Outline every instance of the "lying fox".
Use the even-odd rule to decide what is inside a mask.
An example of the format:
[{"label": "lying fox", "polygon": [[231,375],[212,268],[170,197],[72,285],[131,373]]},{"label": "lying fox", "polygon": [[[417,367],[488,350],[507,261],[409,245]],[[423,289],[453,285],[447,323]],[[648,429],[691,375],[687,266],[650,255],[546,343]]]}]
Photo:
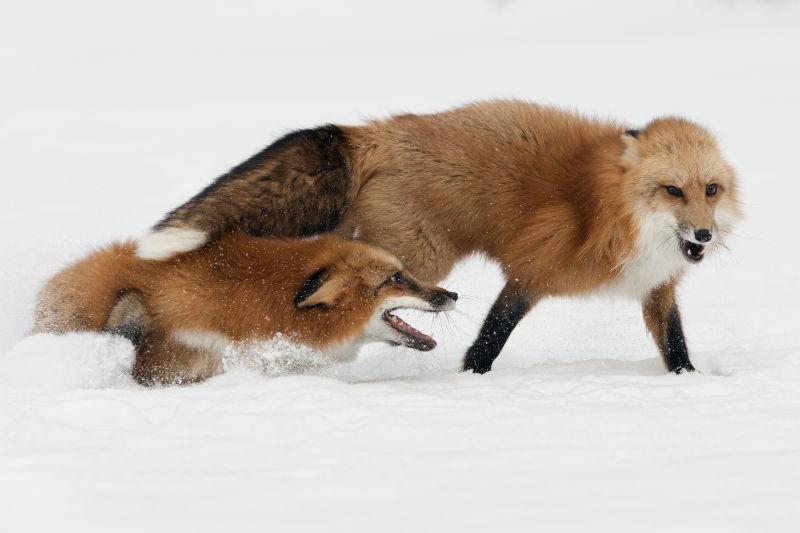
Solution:
[{"label": "lying fox", "polygon": [[393,255],[369,244],[327,236],[311,239],[262,239],[237,231],[222,236],[211,246],[162,262],[137,258],[133,242],[112,244],[93,253],[57,274],[45,284],[38,297],[33,332],[103,331],[120,334],[132,340],[137,353],[132,375],[142,384],[198,382],[222,371],[222,354],[231,343],[269,340],[280,332],[300,344],[342,359],[352,358],[361,343],[380,341],[424,351],[434,349],[436,341],[412,327],[394,313],[396,309],[409,308],[432,312],[451,310],[458,296],[454,293],[416,280]]},{"label": "lying fox", "polygon": [[669,370],[677,372],[693,370],[682,329],[675,288],[688,265],[698,263],[718,245],[740,215],[737,177],[708,130],[683,118],[658,118],[640,129],[521,101],[492,101],[429,115],[400,115],[358,126],[327,126],[291,133],[224,175],[168,215],[137,244],[140,257],[165,258],[214,241],[221,232],[237,227],[258,235],[304,236],[325,230],[371,242],[397,255],[421,279],[434,283],[444,278],[458,260],[477,251],[499,262],[507,281],[465,358],[463,369],[482,373],[488,371],[516,325],[537,302],[548,296],[611,292],[627,295],[641,302],[645,321]]}]

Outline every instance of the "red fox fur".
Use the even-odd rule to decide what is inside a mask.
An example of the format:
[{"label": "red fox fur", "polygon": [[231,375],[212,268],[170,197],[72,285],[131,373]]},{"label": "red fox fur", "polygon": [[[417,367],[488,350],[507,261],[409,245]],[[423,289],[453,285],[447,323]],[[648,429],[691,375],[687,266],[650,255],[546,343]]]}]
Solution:
[{"label": "red fox fur", "polygon": [[198,381],[221,371],[221,352],[231,343],[266,340],[281,332],[300,344],[352,356],[360,342],[379,340],[423,350],[433,349],[435,342],[391,313],[395,308],[411,307],[434,312],[451,308],[457,296],[449,291],[416,280],[393,255],[368,244],[324,236],[312,240],[255,238],[236,231],[197,251],[163,262],[137,258],[133,242],[112,244],[93,253],[54,276],[40,291],[33,332],[108,331],[123,334],[133,340],[138,352],[133,374],[143,383],[166,383]]},{"label": "red fox fur", "polygon": [[518,101],[480,102],[449,111],[427,115],[401,115],[359,126],[328,126],[291,133],[238,166],[166,216],[139,244],[138,253],[145,257],[162,258],[200,246],[233,226],[262,235],[307,235],[323,230],[372,242],[396,254],[417,276],[432,283],[442,279],[459,259],[478,251],[499,262],[507,282],[463,363],[464,369],[486,373],[519,320],[543,297],[606,291],[626,294],[642,302],[646,322],[670,371],[692,370],[677,311],[675,286],[687,265],[701,261],[706,250],[716,247],[739,215],[737,178],[708,130],[683,118],[658,118],[637,131],[619,123],[593,119],[562,110]]}]

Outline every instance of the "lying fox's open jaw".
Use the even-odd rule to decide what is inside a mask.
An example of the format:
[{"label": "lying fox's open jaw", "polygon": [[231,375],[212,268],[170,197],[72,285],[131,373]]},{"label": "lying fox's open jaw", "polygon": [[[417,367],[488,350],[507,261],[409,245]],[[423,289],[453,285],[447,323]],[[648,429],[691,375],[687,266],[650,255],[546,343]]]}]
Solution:
[{"label": "lying fox's open jaw", "polygon": [[402,309],[414,309],[425,312],[435,313],[448,311],[454,308],[455,300],[449,299],[444,302],[433,303],[421,298],[413,296],[398,297],[384,303],[371,320],[365,331],[364,340],[386,342],[395,346],[403,346],[420,351],[431,351],[438,345],[431,336],[419,331],[394,313]]},{"label": "lying fox's open jaw", "polygon": [[423,333],[413,327],[396,315],[392,314],[396,309],[385,310],[382,314],[381,320],[403,336],[405,342],[397,343],[420,351],[429,351],[435,348],[437,344],[435,340],[430,336]]}]

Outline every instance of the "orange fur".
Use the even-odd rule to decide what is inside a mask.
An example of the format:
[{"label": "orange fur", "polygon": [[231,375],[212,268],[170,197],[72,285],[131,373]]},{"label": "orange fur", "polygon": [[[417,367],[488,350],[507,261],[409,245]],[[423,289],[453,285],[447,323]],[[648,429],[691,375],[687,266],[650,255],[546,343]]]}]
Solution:
[{"label": "orange fur", "polygon": [[[455,300],[455,295],[437,287],[417,282],[394,256],[366,243],[344,240],[328,235],[311,240],[258,238],[236,231],[203,248],[164,262],[140,259],[135,254],[135,244],[130,242],[112,244],[95,252],[56,275],[45,285],[39,296],[33,332],[106,331],[115,306],[124,295],[136,294],[146,309],[146,332],[138,354],[137,369],[143,381],[194,381],[219,372],[219,358],[214,356],[214,350],[181,342],[180,332],[199,332],[221,337],[232,342],[266,340],[282,332],[301,344],[321,349],[352,342],[361,335],[381,305],[394,298],[412,296],[426,301]],[[296,302],[297,295],[309,278],[324,271],[324,281],[307,299]],[[396,272],[402,272],[404,283],[386,282]]]},{"label": "orange fur", "polygon": [[[646,126],[639,140],[624,136],[624,126],[548,107],[517,101],[484,102],[433,115],[403,115],[361,126],[344,128],[354,148],[353,173],[359,184],[359,193],[337,233],[347,235],[357,231],[361,238],[381,245],[394,253],[425,280],[441,280],[459,258],[476,251],[497,259],[509,280],[518,280],[526,291],[539,295],[573,294],[594,290],[622,274],[621,267],[635,255],[641,212],[662,209],[652,201],[667,177],[700,185],[712,178],[725,185],[726,194],[716,198],[739,216],[735,176],[718,151],[715,140],[705,129],[682,119],[661,119]],[[713,210],[707,209],[679,215],[704,224]]]},{"label": "orange fur", "polygon": [[[649,326],[654,336],[667,335],[659,345],[669,369],[690,368],[673,289],[687,264],[698,262],[722,240],[740,215],[736,175],[721,154],[714,137],[703,127],[678,117],[656,119],[640,130],[518,100],[480,102],[440,113],[424,115],[404,114],[358,126],[327,126],[290,133],[235,168],[167,215],[141,243],[143,256],[166,257],[212,240],[233,226],[264,235],[307,235],[323,230],[371,242],[393,253],[422,279],[433,283],[444,278],[458,260],[477,251],[499,262],[507,281],[465,358],[464,369],[486,372],[520,319],[543,297],[606,291],[631,296],[644,303],[654,299],[672,304],[647,308]],[[657,294],[662,287],[672,287],[667,294]]]}]

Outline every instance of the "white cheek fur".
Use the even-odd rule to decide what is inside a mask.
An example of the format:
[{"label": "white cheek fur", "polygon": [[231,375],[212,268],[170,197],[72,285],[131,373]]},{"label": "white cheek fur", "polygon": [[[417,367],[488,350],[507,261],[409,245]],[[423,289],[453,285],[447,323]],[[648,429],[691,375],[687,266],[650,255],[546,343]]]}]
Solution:
[{"label": "white cheek fur", "polygon": [[715,220],[718,228],[724,230],[729,230],[738,223],[741,217],[737,212],[724,205],[720,205],[715,212]]}]

